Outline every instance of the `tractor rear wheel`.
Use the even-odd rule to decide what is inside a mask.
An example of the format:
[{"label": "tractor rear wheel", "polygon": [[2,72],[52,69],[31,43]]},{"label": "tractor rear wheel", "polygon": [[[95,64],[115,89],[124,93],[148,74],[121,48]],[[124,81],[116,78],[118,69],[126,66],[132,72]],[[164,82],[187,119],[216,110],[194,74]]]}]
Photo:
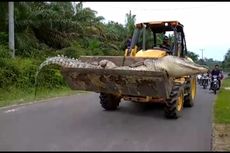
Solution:
[{"label": "tractor rear wheel", "polygon": [[195,78],[191,78],[186,84],[185,89],[187,93],[187,94],[184,98],[184,106],[187,107],[192,107],[194,105],[194,101],[196,94],[196,80]]},{"label": "tractor rear wheel", "polygon": [[110,94],[102,93],[101,92],[99,97],[100,99],[100,103],[102,107],[106,110],[116,110],[119,105],[121,98],[117,96]]},{"label": "tractor rear wheel", "polygon": [[173,87],[172,92],[171,90],[170,98],[166,100],[165,111],[165,116],[168,118],[172,119],[176,119],[181,116],[182,110],[183,110],[184,96],[184,88],[182,86],[178,85],[177,85]]}]

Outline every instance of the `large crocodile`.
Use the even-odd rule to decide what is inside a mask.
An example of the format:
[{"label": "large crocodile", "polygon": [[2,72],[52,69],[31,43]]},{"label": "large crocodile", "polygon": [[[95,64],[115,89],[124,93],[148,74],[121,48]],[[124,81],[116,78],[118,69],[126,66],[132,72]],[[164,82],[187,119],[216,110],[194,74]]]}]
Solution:
[{"label": "large crocodile", "polygon": [[80,60],[72,58],[73,59],[63,56],[57,56],[53,57],[49,57],[40,65],[39,70],[40,70],[45,66],[52,64],[55,64],[60,66],[63,68],[84,68],[105,69],[116,69],[131,70],[154,71],[158,71],[156,72],[162,71],[166,71],[170,77],[181,77],[187,75],[192,75],[202,73],[206,73],[209,69],[205,67],[195,63],[185,58],[182,58],[174,56],[166,56],[161,58],[155,59],[145,59],[144,61],[140,62],[127,66],[118,66],[111,61],[105,59],[98,62],[90,62],[92,63],[87,62],[83,62]]}]

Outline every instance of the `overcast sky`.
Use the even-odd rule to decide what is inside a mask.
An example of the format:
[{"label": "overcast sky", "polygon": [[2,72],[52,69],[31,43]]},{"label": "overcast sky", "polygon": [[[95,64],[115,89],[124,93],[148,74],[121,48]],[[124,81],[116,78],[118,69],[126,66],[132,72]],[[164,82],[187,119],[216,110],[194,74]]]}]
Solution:
[{"label": "overcast sky", "polygon": [[201,49],[204,49],[203,53],[204,57],[211,58],[222,61],[224,58],[224,56],[230,47],[230,17],[230,2],[83,2],[83,7],[89,7],[93,10],[98,11],[97,15],[105,17],[105,22],[110,21],[114,21],[125,25],[125,14],[131,10],[132,14],[136,15],[136,23],[144,21],[171,20],[177,20],[184,25],[184,30],[186,38],[187,46],[188,50],[196,53],[201,57]]}]

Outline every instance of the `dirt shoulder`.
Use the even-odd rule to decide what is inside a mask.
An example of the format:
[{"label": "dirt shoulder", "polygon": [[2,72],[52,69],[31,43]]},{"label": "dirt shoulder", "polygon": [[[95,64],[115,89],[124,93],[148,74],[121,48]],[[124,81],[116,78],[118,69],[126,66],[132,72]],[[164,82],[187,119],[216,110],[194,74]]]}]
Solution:
[{"label": "dirt shoulder", "polygon": [[212,150],[215,151],[230,151],[230,124],[224,124],[214,123],[213,126],[213,133]]}]

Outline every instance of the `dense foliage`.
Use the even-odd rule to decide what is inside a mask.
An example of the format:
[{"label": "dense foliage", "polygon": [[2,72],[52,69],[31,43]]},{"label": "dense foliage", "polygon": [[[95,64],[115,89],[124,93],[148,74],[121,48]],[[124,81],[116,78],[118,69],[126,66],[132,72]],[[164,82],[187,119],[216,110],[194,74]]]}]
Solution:
[{"label": "dense foliage", "polygon": [[230,50],[229,48],[226,54],[225,55],[223,63],[222,61],[222,66],[224,70],[230,72]]},{"label": "dense foliage", "polygon": [[[70,2],[14,2],[15,34],[15,48],[16,58],[12,60],[8,47],[8,2],[0,2],[1,15],[0,22],[0,88],[7,88],[11,86],[14,86],[18,88],[24,88],[33,87],[35,74],[40,63],[50,56],[54,56],[58,54],[63,54],[69,57],[73,57],[77,58],[82,55],[123,55],[125,45],[125,41],[133,29],[135,18],[131,13],[126,14],[127,18],[126,26],[112,21],[107,23],[103,23],[104,18],[101,16],[96,16],[97,12],[89,8],[84,8],[82,1],[74,5]],[[58,71],[49,66],[49,69],[44,69],[41,74],[38,81],[41,87],[57,87],[65,85],[61,75]]]}]

